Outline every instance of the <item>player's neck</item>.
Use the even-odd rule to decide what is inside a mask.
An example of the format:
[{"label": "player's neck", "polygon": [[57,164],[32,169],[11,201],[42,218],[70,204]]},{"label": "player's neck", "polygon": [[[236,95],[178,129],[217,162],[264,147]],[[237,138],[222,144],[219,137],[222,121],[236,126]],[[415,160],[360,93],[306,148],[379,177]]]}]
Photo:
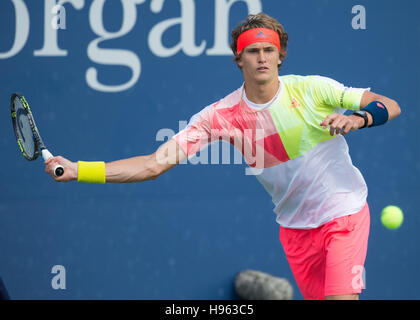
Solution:
[{"label": "player's neck", "polygon": [[248,82],[246,80],[244,86],[247,99],[252,102],[258,104],[263,104],[269,102],[275,96],[279,89],[280,83],[277,77],[271,81],[267,83],[262,83]]}]

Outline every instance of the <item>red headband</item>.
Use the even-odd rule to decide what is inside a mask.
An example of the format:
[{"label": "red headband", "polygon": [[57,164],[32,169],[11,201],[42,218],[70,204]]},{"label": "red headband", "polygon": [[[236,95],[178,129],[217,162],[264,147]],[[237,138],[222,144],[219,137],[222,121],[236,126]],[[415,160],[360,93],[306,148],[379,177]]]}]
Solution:
[{"label": "red headband", "polygon": [[268,42],[273,44],[277,47],[280,52],[280,48],[281,49],[279,36],[277,32],[271,29],[265,28],[254,28],[244,32],[238,37],[237,44],[237,55],[247,46],[253,43],[260,42]]}]

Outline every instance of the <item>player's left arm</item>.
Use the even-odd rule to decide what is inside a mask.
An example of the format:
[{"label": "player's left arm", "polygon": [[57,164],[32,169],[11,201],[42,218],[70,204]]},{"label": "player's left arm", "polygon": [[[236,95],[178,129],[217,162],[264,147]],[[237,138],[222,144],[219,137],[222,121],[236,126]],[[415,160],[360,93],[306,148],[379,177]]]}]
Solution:
[{"label": "player's left arm", "polygon": [[[394,100],[385,96],[366,90],[362,96],[359,109],[366,112],[368,119],[368,127],[372,125],[374,121],[372,114],[374,112],[367,110],[372,108],[371,102],[372,103],[380,102],[379,107],[385,107],[387,112],[387,117],[386,122],[391,120],[401,114],[401,110],[397,102]],[[334,113],[329,115],[319,124],[326,129],[330,125],[330,135],[339,134],[345,135],[352,130],[357,130],[363,127],[365,122],[363,118],[359,116],[338,114]],[[385,113],[380,113],[382,117]],[[366,110],[363,109],[368,106]],[[381,111],[383,110],[379,109],[377,110]]]},{"label": "player's left arm", "polygon": [[[387,122],[395,118],[401,114],[401,110],[399,104],[394,100],[385,96],[369,91],[365,91],[362,96],[360,104],[360,109],[362,110],[372,102],[377,101],[381,102],[386,108],[388,112],[388,117]],[[367,111],[368,119],[368,126],[372,126],[373,120],[372,115]],[[363,120],[361,125],[363,127]],[[356,116],[351,116],[354,117]]]}]

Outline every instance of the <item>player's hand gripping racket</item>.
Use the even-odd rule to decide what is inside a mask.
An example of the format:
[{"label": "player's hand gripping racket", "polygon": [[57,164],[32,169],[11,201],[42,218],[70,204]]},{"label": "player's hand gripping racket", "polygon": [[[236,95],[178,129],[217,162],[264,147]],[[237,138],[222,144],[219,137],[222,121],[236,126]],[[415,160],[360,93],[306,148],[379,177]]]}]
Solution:
[{"label": "player's hand gripping racket", "polygon": [[[43,142],[35,122],[33,115],[25,98],[20,93],[14,93],[11,98],[11,113],[14,130],[19,147],[23,155],[27,160],[32,161],[37,159],[40,152],[45,162],[46,161],[54,156],[48,151]],[[64,174],[64,169],[61,165],[57,165],[54,169],[55,176],[60,176]]]}]

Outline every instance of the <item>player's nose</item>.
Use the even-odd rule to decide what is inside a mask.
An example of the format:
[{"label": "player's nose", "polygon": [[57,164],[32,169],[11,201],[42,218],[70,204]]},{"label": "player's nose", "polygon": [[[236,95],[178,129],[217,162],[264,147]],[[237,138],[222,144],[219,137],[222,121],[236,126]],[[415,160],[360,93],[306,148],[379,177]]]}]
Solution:
[{"label": "player's nose", "polygon": [[266,54],[262,48],[260,51],[259,49],[258,57],[258,61],[261,62],[265,62],[266,60]]}]

